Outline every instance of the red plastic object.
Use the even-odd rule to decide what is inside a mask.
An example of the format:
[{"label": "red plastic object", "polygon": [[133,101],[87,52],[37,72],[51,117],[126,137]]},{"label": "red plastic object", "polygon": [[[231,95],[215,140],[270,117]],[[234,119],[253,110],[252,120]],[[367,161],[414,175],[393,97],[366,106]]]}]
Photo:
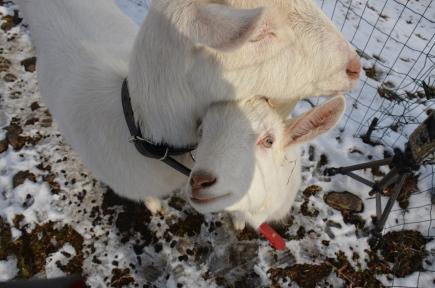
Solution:
[{"label": "red plastic object", "polygon": [[272,247],[276,249],[277,250],[282,250],[286,248],[284,239],[271,227],[266,223],[262,223],[259,228],[259,232],[268,240]]}]

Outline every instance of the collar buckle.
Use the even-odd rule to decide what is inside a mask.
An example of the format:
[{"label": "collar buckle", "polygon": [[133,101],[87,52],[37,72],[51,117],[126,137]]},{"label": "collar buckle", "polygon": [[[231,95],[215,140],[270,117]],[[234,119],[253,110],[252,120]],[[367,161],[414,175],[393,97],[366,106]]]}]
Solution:
[{"label": "collar buckle", "polygon": [[147,140],[139,136],[135,136],[137,135],[129,137],[128,142],[131,143],[137,142],[140,141],[148,142]]}]

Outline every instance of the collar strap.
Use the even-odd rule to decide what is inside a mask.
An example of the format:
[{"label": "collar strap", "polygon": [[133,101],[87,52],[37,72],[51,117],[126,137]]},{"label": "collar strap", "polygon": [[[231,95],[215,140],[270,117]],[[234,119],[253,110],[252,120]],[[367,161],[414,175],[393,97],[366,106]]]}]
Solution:
[{"label": "collar strap", "polygon": [[144,138],[139,128],[136,124],[130,98],[127,79],[123,81],[121,94],[123,110],[126,122],[131,135],[129,142],[133,142],[139,153],[148,158],[157,159],[164,162],[181,173],[187,176],[190,174],[190,170],[186,167],[169,156],[181,155],[192,151],[197,147],[193,146],[183,147],[180,148],[171,146],[165,143],[156,144],[151,141]]},{"label": "collar strap", "polygon": [[125,79],[122,86],[122,103],[124,114],[131,136],[129,141],[134,143],[138,151],[143,155],[149,158],[160,159],[162,160],[168,156],[174,156],[184,154],[190,152],[196,148],[195,146],[182,147],[180,148],[171,146],[165,143],[157,144],[153,143],[152,141],[148,140],[143,137],[139,127],[135,123],[133,111],[129,94],[128,85],[127,79]]}]

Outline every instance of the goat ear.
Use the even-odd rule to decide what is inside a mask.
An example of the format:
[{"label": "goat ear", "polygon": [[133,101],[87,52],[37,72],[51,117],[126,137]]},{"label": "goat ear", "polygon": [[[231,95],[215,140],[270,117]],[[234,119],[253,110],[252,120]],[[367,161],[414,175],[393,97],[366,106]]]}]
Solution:
[{"label": "goat ear", "polygon": [[345,98],[342,96],[337,96],[320,106],[309,111],[294,119],[289,120],[286,124],[286,140],[287,138],[286,146],[303,143],[311,140],[333,128],[340,119],[345,109]]},{"label": "goat ear", "polygon": [[256,31],[262,18],[263,12],[263,8],[249,9],[238,9],[225,5],[211,3],[207,4],[198,4],[193,23],[191,28],[190,35],[194,42],[222,51],[230,51],[240,47],[249,40]]}]

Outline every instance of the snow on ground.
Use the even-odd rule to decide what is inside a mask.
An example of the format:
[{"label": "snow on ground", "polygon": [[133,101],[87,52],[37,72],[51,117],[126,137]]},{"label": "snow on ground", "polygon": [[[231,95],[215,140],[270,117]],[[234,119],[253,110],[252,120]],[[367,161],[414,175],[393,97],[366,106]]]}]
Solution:
[{"label": "snow on ground", "polygon": [[[384,232],[410,230],[398,235],[390,233],[384,238],[400,245],[373,252],[367,243],[372,217],[375,213],[375,200],[368,196],[368,188],[344,176],[326,177],[321,174],[325,166],[343,166],[383,158],[393,145],[401,146],[415,125],[400,126],[395,131],[386,128],[397,122],[397,117],[385,113],[402,115],[405,108],[407,114],[422,122],[426,111],[435,104],[420,98],[412,100],[411,108],[378,96],[377,91],[381,82],[389,82],[389,88],[400,93],[421,91],[415,79],[435,79],[433,67],[435,38],[435,4],[428,0],[353,1],[349,0],[330,1],[318,0],[323,9],[342,29],[345,35],[360,51],[366,71],[358,88],[348,96],[349,102],[347,113],[339,128],[304,148],[304,186],[294,205],[291,219],[276,227],[285,238],[292,255],[285,262],[253,231],[234,232],[226,215],[200,215],[194,212],[178,194],[166,200],[165,214],[152,217],[144,206],[120,199],[92,177],[58,132],[46,107],[40,101],[32,60],[33,53],[27,29],[14,13],[15,5],[9,1],[0,1],[0,125],[0,267],[0,280],[35,277],[50,278],[73,273],[82,273],[90,287],[277,287],[282,286],[303,287],[382,286],[432,287],[435,280],[435,241],[424,242],[435,235],[430,192],[434,185],[434,167],[421,168],[418,184],[409,183],[409,191],[416,190],[410,197],[407,211],[395,204]],[[325,204],[324,196],[332,191],[348,191],[364,200],[363,212],[342,213]],[[139,24],[145,15],[148,5],[146,0],[116,0],[121,9]],[[366,132],[373,116],[379,117],[383,128],[375,130],[373,140],[379,140],[386,146],[365,144],[356,136]],[[370,180],[389,169],[383,167],[380,171],[364,171],[359,173]],[[297,115],[311,106],[303,101],[295,110]],[[398,236],[399,242],[391,241]],[[424,18],[415,13],[424,13]]]}]

